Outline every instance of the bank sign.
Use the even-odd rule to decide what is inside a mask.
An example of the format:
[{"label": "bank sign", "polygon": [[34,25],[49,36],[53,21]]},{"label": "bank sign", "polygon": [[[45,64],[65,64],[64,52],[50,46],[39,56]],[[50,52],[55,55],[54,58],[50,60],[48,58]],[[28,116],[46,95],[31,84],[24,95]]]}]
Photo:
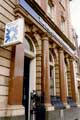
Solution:
[{"label": "bank sign", "polygon": [[4,46],[8,46],[18,44],[23,42],[24,34],[24,19],[22,18],[18,18],[20,19],[15,20],[12,22],[6,24],[5,29],[4,43],[3,47]]}]

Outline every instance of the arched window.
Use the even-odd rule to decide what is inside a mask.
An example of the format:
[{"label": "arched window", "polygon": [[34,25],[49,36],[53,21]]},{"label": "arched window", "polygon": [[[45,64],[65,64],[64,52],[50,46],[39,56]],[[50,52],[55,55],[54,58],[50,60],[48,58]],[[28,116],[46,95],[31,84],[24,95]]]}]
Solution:
[{"label": "arched window", "polygon": [[65,74],[63,75],[65,75],[66,85],[67,95],[68,97],[68,84],[67,71],[67,65],[65,61],[64,66],[64,70]]},{"label": "arched window", "polygon": [[31,40],[27,37],[24,38],[24,44],[25,42],[24,46],[26,50],[27,49],[29,51],[34,52],[33,44],[32,44]]},{"label": "arched window", "polygon": [[53,20],[55,20],[56,15],[55,6],[51,0],[48,0],[47,7],[47,13],[49,17]]},{"label": "arched window", "polygon": [[52,54],[50,50],[49,55],[49,59],[50,71],[50,95],[53,96],[55,95],[55,66],[53,54]]},{"label": "arched window", "polygon": [[66,23],[65,18],[62,14],[61,12],[61,24],[60,24],[62,32],[65,32],[66,27]]},{"label": "arched window", "polygon": [[24,50],[25,54],[29,57],[34,57],[35,55],[35,49],[33,41],[31,40],[29,36],[25,36],[24,39],[24,43],[23,41],[24,46]]}]

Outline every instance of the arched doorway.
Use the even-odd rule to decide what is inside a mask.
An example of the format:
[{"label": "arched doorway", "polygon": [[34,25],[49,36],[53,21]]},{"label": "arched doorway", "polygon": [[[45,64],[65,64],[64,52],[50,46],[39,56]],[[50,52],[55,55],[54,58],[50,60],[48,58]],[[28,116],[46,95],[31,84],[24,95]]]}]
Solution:
[{"label": "arched doorway", "polygon": [[24,43],[24,54],[25,52],[24,61],[24,73],[23,88],[23,104],[25,108],[25,112],[26,120],[30,120],[30,93],[34,90],[36,89],[36,80],[35,82],[36,78],[36,56],[35,58],[36,54],[36,50],[33,42],[29,36],[25,36],[24,41],[23,45]]}]

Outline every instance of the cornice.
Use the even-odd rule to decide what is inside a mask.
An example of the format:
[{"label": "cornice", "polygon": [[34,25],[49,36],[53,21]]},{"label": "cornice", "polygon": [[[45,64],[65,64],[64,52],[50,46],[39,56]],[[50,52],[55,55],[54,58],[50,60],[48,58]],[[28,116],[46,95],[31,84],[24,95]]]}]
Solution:
[{"label": "cornice", "polygon": [[27,0],[27,1],[36,12],[40,15],[51,28],[64,40],[62,41],[65,41],[74,51],[76,48],[70,40],[59,28],[47,15],[46,12],[44,12],[38,4],[33,0]]},{"label": "cornice", "polygon": [[[67,43],[67,44],[72,50],[75,50],[75,46],[73,44],[71,44],[71,42],[69,40],[64,34],[62,34],[62,32],[60,31],[60,29],[53,23],[53,21],[51,21],[51,19],[46,15],[46,13],[39,7],[40,10],[39,11],[38,10],[36,11],[36,10],[34,10],[36,13],[39,14],[39,15],[51,27],[51,29],[53,29],[56,32],[56,34],[60,36],[60,38],[62,38],[63,42]],[[29,16],[28,12],[22,6],[20,6],[20,4],[17,4],[15,9],[15,14],[16,14],[16,16],[21,16],[21,17],[25,17],[25,21],[27,21],[28,20],[28,18],[31,18],[29,19],[30,24],[33,24],[33,21],[35,21],[35,20],[31,21],[33,19]],[[67,51],[70,55],[74,57],[74,55],[68,51],[68,49],[66,50],[66,47],[65,46],[61,47],[65,49],[65,51]],[[37,25],[39,28],[41,28],[41,30],[43,30],[45,33],[44,28],[42,29],[41,26],[37,23]],[[33,10],[35,8],[34,5],[30,5],[30,3],[28,3],[29,5],[32,7]],[[61,45],[57,42],[57,39],[56,42],[58,45],[60,45],[60,47],[62,46],[62,44]],[[35,2],[35,4],[38,4]],[[36,5],[38,7],[39,5]],[[40,11],[43,11],[43,12],[40,12]],[[29,2],[32,1],[30,0]],[[69,44],[68,43],[69,42]],[[24,2],[25,3],[25,2]],[[33,7],[32,7],[33,6]],[[33,7],[34,7],[34,8]],[[38,9],[38,8],[37,9]],[[44,12],[44,13],[43,12]],[[58,29],[58,30],[57,29]],[[63,35],[63,36],[62,35]],[[65,48],[64,47],[65,47]]]}]

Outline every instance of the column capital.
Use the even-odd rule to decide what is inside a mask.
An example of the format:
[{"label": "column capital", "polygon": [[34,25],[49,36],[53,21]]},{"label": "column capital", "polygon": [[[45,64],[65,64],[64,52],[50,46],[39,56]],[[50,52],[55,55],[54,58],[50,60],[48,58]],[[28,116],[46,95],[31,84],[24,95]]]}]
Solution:
[{"label": "column capital", "polygon": [[31,27],[31,31],[34,33],[38,33],[37,32],[39,29],[33,24]]},{"label": "column capital", "polygon": [[56,46],[54,49],[53,48],[56,58],[56,59],[58,63],[58,58],[59,54],[58,56],[58,50]]},{"label": "column capital", "polygon": [[44,40],[48,41],[49,39],[49,37],[45,34],[42,35],[42,39],[44,42]]},{"label": "column capital", "polygon": [[69,64],[69,55],[67,54],[66,53],[65,57],[67,64],[68,66]]},{"label": "column capital", "polygon": [[25,31],[24,29],[25,33],[30,33],[31,31],[30,26],[29,25],[25,23]]},{"label": "column capital", "polygon": [[73,62],[75,60],[70,56],[69,58],[70,62]]},{"label": "column capital", "polygon": [[40,36],[39,33],[35,32],[33,35],[37,41],[38,40],[42,38]]},{"label": "column capital", "polygon": [[61,48],[59,48],[59,53],[64,53],[64,50]]},{"label": "column capital", "polygon": [[57,46],[59,46],[55,43],[53,43],[52,46],[53,49],[57,49]]},{"label": "column capital", "polygon": [[69,55],[66,53],[65,57],[68,59],[69,59]]}]

